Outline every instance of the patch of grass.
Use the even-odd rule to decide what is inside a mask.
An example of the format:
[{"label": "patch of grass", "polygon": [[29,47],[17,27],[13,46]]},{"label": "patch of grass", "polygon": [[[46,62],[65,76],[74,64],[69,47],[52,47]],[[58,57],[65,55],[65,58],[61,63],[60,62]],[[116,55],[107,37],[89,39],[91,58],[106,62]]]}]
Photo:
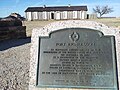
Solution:
[{"label": "patch of grass", "polygon": [[[48,24],[53,23],[51,22],[56,22],[56,20],[50,20],[48,21],[24,21],[23,24],[24,25],[26,26],[26,32],[28,37],[31,36],[32,32],[32,31],[34,28],[43,27]],[[120,18],[102,18],[100,19],[86,19],[89,21],[94,21],[102,23],[110,27],[119,27],[120,29]],[[59,21],[63,21],[65,20],[61,20]]]},{"label": "patch of grass", "polygon": [[120,27],[120,18],[102,18],[100,19],[90,19],[93,21],[99,22],[111,27]]},{"label": "patch of grass", "polygon": [[40,27],[40,28],[45,26],[46,25],[51,23],[55,21],[50,20],[52,21],[25,21],[24,20],[23,25],[26,26],[26,32],[28,37],[31,36],[32,32],[33,29],[36,28]]}]

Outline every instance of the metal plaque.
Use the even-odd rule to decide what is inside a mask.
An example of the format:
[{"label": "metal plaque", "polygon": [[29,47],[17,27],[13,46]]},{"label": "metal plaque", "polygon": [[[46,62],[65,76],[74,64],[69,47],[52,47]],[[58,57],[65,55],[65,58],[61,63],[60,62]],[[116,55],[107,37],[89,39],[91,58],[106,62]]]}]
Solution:
[{"label": "metal plaque", "polygon": [[115,37],[113,36],[104,36],[102,32],[96,30],[81,28],[66,28],[68,29],[64,29],[52,32],[49,35],[49,37],[40,37],[39,40],[39,52],[38,59],[37,78],[37,86],[40,87],[53,87],[72,88],[89,88],[98,89],[103,90],[101,89],[108,90],[118,90],[117,66],[116,54],[115,45]]}]

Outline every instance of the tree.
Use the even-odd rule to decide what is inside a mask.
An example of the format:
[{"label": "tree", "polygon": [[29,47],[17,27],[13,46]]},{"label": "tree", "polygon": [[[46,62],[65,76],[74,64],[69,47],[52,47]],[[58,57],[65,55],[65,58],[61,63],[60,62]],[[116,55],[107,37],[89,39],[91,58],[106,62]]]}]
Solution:
[{"label": "tree", "polygon": [[111,13],[112,11],[113,13],[113,8],[108,7],[108,5],[100,7],[99,5],[94,8],[93,9],[94,12],[99,14],[101,19],[102,15]]}]

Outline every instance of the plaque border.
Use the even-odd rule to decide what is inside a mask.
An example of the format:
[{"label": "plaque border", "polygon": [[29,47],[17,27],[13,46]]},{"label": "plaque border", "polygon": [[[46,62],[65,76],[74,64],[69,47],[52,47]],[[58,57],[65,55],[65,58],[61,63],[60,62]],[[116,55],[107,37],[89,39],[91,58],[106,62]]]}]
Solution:
[{"label": "plaque border", "polygon": [[[118,75],[117,60],[116,44],[115,37],[114,35],[104,35],[103,32],[98,30],[86,28],[62,28],[64,29],[60,29],[55,31],[51,31],[48,35],[49,36],[39,36],[38,43],[39,41],[38,50],[38,57],[37,64],[37,68],[36,72],[37,70],[36,75],[36,87],[41,88],[70,88],[85,89],[114,89],[119,90],[119,86]],[[113,60],[113,64],[114,76],[114,81],[116,81],[116,84],[115,84],[114,83],[114,87],[102,87],[88,86],[74,86],[60,85],[38,85],[38,80],[39,74],[38,76],[39,72],[39,68],[40,56],[39,58],[40,52],[40,47],[41,39],[50,38],[51,38],[51,34],[55,33],[56,32],[67,30],[71,30],[69,29],[75,29],[73,30],[77,29],[81,29],[82,30],[83,29],[95,31],[100,33],[102,35],[99,37],[109,37],[114,38],[112,40],[113,44],[112,42],[113,46],[112,44],[112,49],[115,49],[113,50],[114,54],[114,59],[111,60]],[[116,88],[115,85],[117,86]]]}]

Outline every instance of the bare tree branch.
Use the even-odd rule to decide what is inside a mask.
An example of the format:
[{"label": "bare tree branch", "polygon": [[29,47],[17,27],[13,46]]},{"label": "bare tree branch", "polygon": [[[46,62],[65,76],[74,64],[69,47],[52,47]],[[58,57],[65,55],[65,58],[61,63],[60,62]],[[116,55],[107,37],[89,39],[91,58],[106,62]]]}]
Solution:
[{"label": "bare tree branch", "polygon": [[99,14],[100,16],[100,17],[105,14],[109,14],[109,13],[113,12],[113,8],[108,7],[108,5],[100,7],[99,5],[94,8],[93,9],[94,12]]}]

